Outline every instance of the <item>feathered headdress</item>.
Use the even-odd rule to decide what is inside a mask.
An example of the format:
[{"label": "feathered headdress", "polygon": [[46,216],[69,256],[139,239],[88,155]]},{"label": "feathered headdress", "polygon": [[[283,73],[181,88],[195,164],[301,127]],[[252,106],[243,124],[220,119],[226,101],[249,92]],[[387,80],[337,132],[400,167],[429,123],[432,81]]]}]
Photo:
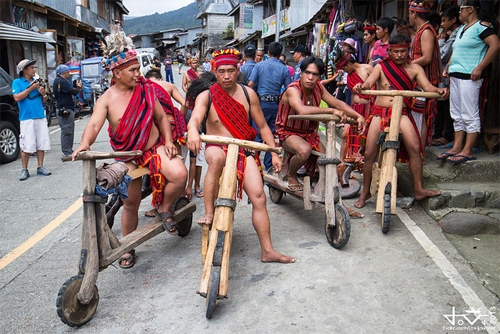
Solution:
[{"label": "feathered headdress", "polygon": [[134,45],[132,39],[126,36],[118,21],[115,21],[110,24],[110,34],[104,38],[102,49],[104,56],[103,63],[108,66],[112,70],[117,68],[120,69],[124,68],[136,63],[138,64],[137,54],[134,49]]}]

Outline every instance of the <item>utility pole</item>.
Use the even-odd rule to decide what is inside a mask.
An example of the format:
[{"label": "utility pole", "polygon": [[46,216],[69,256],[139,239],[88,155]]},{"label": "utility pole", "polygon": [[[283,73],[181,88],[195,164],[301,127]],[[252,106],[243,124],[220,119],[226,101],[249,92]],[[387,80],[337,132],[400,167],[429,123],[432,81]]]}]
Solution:
[{"label": "utility pole", "polygon": [[281,0],[276,0],[276,26],[275,41],[278,42],[279,42],[280,32],[280,18],[281,4]]}]

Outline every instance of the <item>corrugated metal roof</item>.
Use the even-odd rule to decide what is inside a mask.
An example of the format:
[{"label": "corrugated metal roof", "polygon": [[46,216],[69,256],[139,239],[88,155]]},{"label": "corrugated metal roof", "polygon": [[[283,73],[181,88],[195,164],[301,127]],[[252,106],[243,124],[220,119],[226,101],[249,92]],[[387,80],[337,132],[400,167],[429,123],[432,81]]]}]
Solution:
[{"label": "corrugated metal roof", "polygon": [[32,42],[51,43],[57,43],[52,38],[36,32],[22,28],[12,25],[0,22],[0,39],[15,40],[28,41]]}]

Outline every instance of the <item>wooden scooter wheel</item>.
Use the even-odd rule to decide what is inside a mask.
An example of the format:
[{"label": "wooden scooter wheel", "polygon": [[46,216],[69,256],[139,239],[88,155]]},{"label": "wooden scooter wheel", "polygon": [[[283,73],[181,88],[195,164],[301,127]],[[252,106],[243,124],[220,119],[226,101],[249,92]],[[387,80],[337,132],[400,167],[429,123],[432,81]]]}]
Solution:
[{"label": "wooden scooter wheel", "polygon": [[325,232],[327,239],[331,246],[337,249],[343,248],[347,243],[350,237],[351,226],[350,221],[350,217],[345,207],[338,203],[335,206],[335,226],[328,225],[327,223],[325,228]]},{"label": "wooden scooter wheel", "polygon": [[220,278],[220,273],[221,267],[217,266],[212,268],[209,285],[209,291],[207,297],[206,303],[207,307],[206,316],[207,319],[211,319],[215,308],[219,292]]},{"label": "wooden scooter wheel", "polygon": [[78,327],[82,326],[91,320],[97,309],[99,298],[97,287],[94,285],[92,300],[87,305],[81,304],[77,297],[83,281],[83,275],[77,275],[68,279],[59,290],[56,302],[57,313],[63,323],[72,327]]},{"label": "wooden scooter wheel", "polygon": [[[192,221],[193,217],[192,213],[191,213],[182,220],[178,222],[177,223],[178,236],[183,237],[187,236],[189,233],[192,226]],[[190,203],[190,201],[185,197],[181,196],[175,201],[174,206],[174,211],[178,211],[179,210]]]},{"label": "wooden scooter wheel", "polygon": [[283,191],[269,185],[268,184],[269,194],[270,198],[273,203],[278,204],[281,200],[283,196]]}]

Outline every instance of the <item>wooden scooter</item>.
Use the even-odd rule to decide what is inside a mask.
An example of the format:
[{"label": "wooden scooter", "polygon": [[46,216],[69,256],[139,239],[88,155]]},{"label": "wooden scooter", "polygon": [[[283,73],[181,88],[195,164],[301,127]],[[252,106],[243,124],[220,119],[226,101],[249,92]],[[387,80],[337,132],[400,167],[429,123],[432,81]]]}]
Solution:
[{"label": "wooden scooter", "polygon": [[217,300],[227,298],[229,270],[229,263],[232,238],[234,211],[236,207],[236,203],[235,199],[237,180],[237,164],[239,148],[241,147],[261,151],[267,151],[281,153],[281,148],[273,148],[267,145],[261,143],[225,137],[206,135],[201,135],[202,142],[209,143],[227,145],[227,154],[225,166],[221,176],[218,197],[215,201],[215,209],[213,221],[210,232],[207,224],[202,225],[202,263],[204,266],[200,286],[197,292],[203,297],[207,298],[207,307],[206,316],[209,320],[213,314]]},{"label": "wooden scooter", "polygon": [[341,120],[338,116],[329,114],[318,114],[316,115],[292,115],[288,117],[291,119],[299,119],[315,121],[320,121],[326,123],[326,155],[312,150],[312,154],[318,155],[319,179],[311,192],[311,181],[309,176],[304,177],[303,184],[303,191],[291,191],[288,186],[288,182],[286,178],[288,171],[288,166],[284,165],[283,170],[278,173],[268,173],[264,175],[264,181],[268,186],[271,200],[275,203],[279,203],[284,193],[286,193],[303,201],[305,210],[312,210],[314,204],[319,203],[324,204],[326,216],[325,231],[327,239],[331,246],[337,249],[343,248],[349,240],[351,227],[350,222],[350,217],[345,207],[343,206],[338,182],[337,166],[341,161],[335,157],[335,123]]},{"label": "wooden scooter", "polygon": [[402,114],[403,102],[404,97],[421,97],[430,99],[442,97],[437,93],[412,91],[390,90],[364,90],[360,94],[379,96],[390,96],[394,97],[393,102],[390,126],[384,130],[386,133],[384,141],[380,144],[380,148],[378,162],[373,163],[372,174],[372,181],[370,191],[372,195],[377,191],[376,212],[382,214],[381,225],[381,229],[383,233],[388,233],[390,226],[390,218],[391,214],[396,214],[397,184],[397,170],[396,166],[397,151],[399,147],[400,123]]},{"label": "wooden scooter", "polygon": [[[90,151],[79,152],[75,160],[83,160],[82,173],[83,195],[83,219],[81,245],[78,274],[68,279],[59,290],[56,302],[57,314],[66,325],[73,327],[79,327],[90,321],[97,309],[99,298],[96,282],[99,271],[103,270],[123,255],[144,242],[161,233],[165,230],[160,219],[155,218],[119,240],[108,226],[105,207],[106,198],[95,195],[96,177],[96,160],[123,157],[138,156],[143,155],[141,151],[105,153]],[[190,202],[184,197],[180,197],[174,205],[174,220],[178,222],[179,235],[184,236],[189,233],[192,222],[192,214],[196,209],[196,205]],[[134,179],[149,173],[149,168],[138,168],[128,173]],[[65,157],[62,161],[71,161],[71,157]]]}]

